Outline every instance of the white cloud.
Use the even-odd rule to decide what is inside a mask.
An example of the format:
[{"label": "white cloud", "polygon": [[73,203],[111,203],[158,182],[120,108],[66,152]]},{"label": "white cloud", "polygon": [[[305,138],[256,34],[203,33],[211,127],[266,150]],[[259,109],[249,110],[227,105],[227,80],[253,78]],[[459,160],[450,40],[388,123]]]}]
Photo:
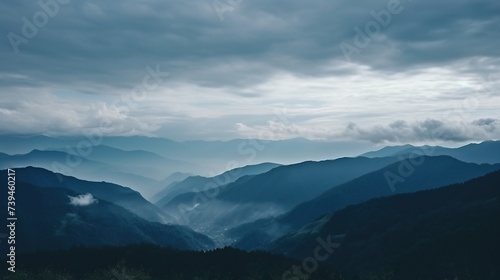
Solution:
[{"label": "white cloud", "polygon": [[83,195],[79,195],[76,197],[68,196],[70,199],[70,204],[74,206],[88,206],[95,203],[98,203],[98,200],[94,198],[92,194],[88,193]]}]

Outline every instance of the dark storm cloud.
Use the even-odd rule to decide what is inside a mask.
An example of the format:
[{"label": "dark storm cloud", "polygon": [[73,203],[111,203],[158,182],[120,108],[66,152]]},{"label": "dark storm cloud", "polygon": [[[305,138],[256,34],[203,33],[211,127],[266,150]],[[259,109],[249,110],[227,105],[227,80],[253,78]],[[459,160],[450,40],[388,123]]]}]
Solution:
[{"label": "dark storm cloud", "polygon": [[426,119],[428,120],[410,123],[400,120],[394,122],[386,126],[381,125],[368,128],[360,128],[356,123],[351,123],[346,127],[345,134],[356,139],[365,140],[375,143],[385,143],[392,142],[396,143],[421,142],[433,143],[442,141],[449,142],[460,142],[500,138],[500,121],[495,119],[482,119],[476,120],[470,123],[458,122],[447,122],[431,119]]},{"label": "dark storm cloud", "polygon": [[[79,1],[71,0],[20,0],[0,2],[0,91],[6,99],[0,100],[0,133],[78,134],[84,129],[96,128],[103,119],[112,120],[115,135],[154,135],[173,137],[175,129],[182,139],[254,137],[261,131],[275,128],[280,125],[272,118],[274,105],[283,103],[293,111],[294,123],[279,128],[278,137],[335,138],[351,122],[344,135],[375,142],[431,139],[437,131],[441,140],[452,141],[497,137],[499,131],[496,113],[499,101],[500,43],[500,2],[492,0],[427,1],[395,0],[356,1],[242,0],[222,3],[240,3],[220,14],[210,0]],[[156,90],[148,91],[148,98],[134,103],[129,110],[123,111],[113,105],[116,100],[128,95],[149,73],[146,67],[170,73]],[[482,100],[481,105],[460,126],[436,115],[440,112],[471,96]],[[372,126],[387,123],[387,119],[402,119],[387,125]]]},{"label": "dark storm cloud", "polygon": [[[7,75],[20,75],[29,77],[28,85],[63,85],[103,93],[107,91],[97,86],[128,87],[138,80],[145,66],[159,64],[166,71],[175,72],[177,80],[213,87],[250,85],[269,79],[274,73],[289,72],[297,75],[320,76],[351,74],[330,68],[332,61],[344,61],[344,54],[339,46],[342,42],[354,45],[356,25],[363,31],[367,23],[375,19],[370,13],[388,9],[389,0],[352,2],[322,0],[305,2],[297,0],[245,1],[224,15],[224,21],[220,21],[210,1],[72,1],[59,5],[59,11],[25,44],[20,44],[17,56],[7,35],[12,32],[23,37],[23,16],[32,22],[34,14],[42,9],[36,1],[5,1],[0,4],[0,24],[2,32],[0,59],[1,86],[27,86],[25,79],[13,78]],[[387,27],[381,26],[381,36],[371,39],[371,43],[352,56],[353,62],[388,71],[401,71],[424,65],[440,64],[470,57],[499,57],[499,38],[495,32],[500,29],[500,1],[470,1],[400,1],[400,13],[392,15]]]}]

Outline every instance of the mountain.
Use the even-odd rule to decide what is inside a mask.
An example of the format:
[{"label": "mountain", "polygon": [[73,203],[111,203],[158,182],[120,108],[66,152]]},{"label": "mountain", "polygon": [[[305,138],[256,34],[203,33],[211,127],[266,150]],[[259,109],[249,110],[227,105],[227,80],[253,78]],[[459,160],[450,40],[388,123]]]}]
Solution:
[{"label": "mountain", "polygon": [[360,156],[373,157],[397,156],[410,154],[436,156],[444,155],[453,157],[461,161],[481,164],[482,163],[488,163],[492,164],[496,163],[500,163],[500,141],[486,141],[479,143],[473,143],[457,148],[449,148],[437,146],[415,146],[409,145],[386,147],[380,150],[366,153]]},{"label": "mountain", "polygon": [[162,208],[170,214],[194,229],[212,237],[214,232],[219,233],[236,226],[263,218],[278,216],[284,213],[300,203],[307,201],[336,185],[343,183],[397,161],[397,158],[341,158],[341,159],[317,162],[305,162],[297,164],[277,167],[265,173],[251,176],[243,176],[234,182],[206,191],[197,192],[183,196],[181,201],[174,200]]},{"label": "mountain", "polygon": [[157,201],[155,204],[161,208],[168,204],[169,201],[181,194],[191,192],[197,192],[232,183],[242,176],[262,174],[276,167],[280,166],[280,164],[270,163],[260,163],[262,164],[248,165],[243,167],[232,169],[214,177],[191,176],[179,182],[176,182],[171,184],[154,196],[153,201]]},{"label": "mountain", "polygon": [[103,163],[99,162],[92,161],[82,158],[78,158],[68,154],[64,152],[56,151],[44,151],[35,149],[25,154],[18,154],[10,155],[4,154],[3,157],[5,161],[1,163],[2,166],[11,164],[16,166],[33,164],[46,165],[50,166],[54,163],[59,163],[62,165],[68,165],[68,170],[70,165],[85,165],[93,165],[97,168],[109,168],[109,166]]},{"label": "mountain", "polygon": [[447,156],[427,157],[428,156],[419,158],[423,163],[419,166],[414,166],[414,172],[403,181],[391,187],[387,180],[390,178],[391,174],[399,175],[403,165],[410,162],[406,160],[395,163],[374,172],[364,175],[338,187],[331,189],[312,200],[304,203],[298,206],[287,214],[282,220],[294,226],[292,227],[299,227],[327,213],[344,207],[348,205],[362,202],[372,198],[435,188],[442,186],[461,182],[475,178],[496,170],[500,169],[500,164],[491,165],[487,164],[482,164],[466,163]]},{"label": "mountain", "polygon": [[397,155],[399,152],[410,149],[416,148],[415,146],[408,144],[404,145],[396,146],[388,146],[383,148],[379,150],[367,152],[360,155],[362,157],[367,157],[371,158],[380,157],[389,157]]},{"label": "mountain", "polygon": [[58,137],[36,136],[31,137],[11,135],[3,135],[0,139],[0,152],[11,154],[24,154],[36,149],[40,150],[55,149],[64,149],[68,146],[74,147],[81,143],[90,143],[94,146],[103,145],[126,151],[142,150],[150,152],[172,160],[178,160],[203,167],[203,173],[198,170],[188,172],[199,174],[209,174],[214,171],[230,169],[226,165],[235,161],[237,166],[256,164],[262,162],[296,163],[308,160],[321,160],[355,155],[372,148],[371,144],[364,142],[352,142],[312,141],[301,138],[275,141],[254,139],[235,139],[227,141],[174,141],[166,138],[135,136],[125,137],[100,137],[96,135],[89,137]]},{"label": "mountain", "polygon": [[[167,186],[175,182],[179,182],[191,176],[194,176],[194,174],[190,173],[178,172],[174,172],[160,181],[160,184],[164,186]],[[158,193],[154,195],[156,196]],[[155,201],[157,200],[152,199]]]},{"label": "mountain", "polygon": [[[157,191],[159,182],[149,178],[139,175],[143,174],[149,175],[148,171],[138,172],[139,167],[135,167],[131,166],[127,167],[112,165],[84,158],[63,152],[58,151],[38,150],[34,150],[27,154],[5,156],[0,164],[0,169],[33,166],[42,168],[66,175],[73,176],[83,179],[97,181],[106,181],[131,187],[147,196]],[[135,169],[134,173],[128,172]],[[124,162],[126,157],[122,158]]]},{"label": "mountain", "polygon": [[[229,231],[229,236],[239,239],[235,246],[246,249],[254,249],[264,245],[288,231],[300,228],[304,225],[311,222],[327,213],[338,210],[347,206],[363,202],[373,198],[436,188],[445,185],[462,182],[491,172],[500,169],[500,163],[495,165],[466,163],[447,156],[413,158],[414,163],[421,163],[417,165],[411,165],[411,159],[405,159],[389,165],[376,171],[366,174],[341,185],[332,188],[313,199],[299,205],[285,214],[273,220],[261,221],[254,226],[249,225]],[[402,179],[392,186],[389,180],[398,177]]]},{"label": "mountain", "polygon": [[253,139],[236,139],[225,141],[201,141],[199,140],[178,142],[163,138],[137,137],[105,137],[102,144],[126,150],[147,150],[166,157],[176,159],[181,159],[189,161],[196,160],[198,164],[210,166],[219,166],[225,169],[228,160],[236,160],[242,165],[256,164],[256,161],[263,162],[278,162],[289,163],[300,162],[309,159],[319,160],[344,156],[350,156],[368,149],[372,145],[362,142],[346,142],[312,141],[302,138],[297,138],[277,141]]},{"label": "mountain", "polygon": [[170,223],[174,221],[173,218],[166,214],[160,209],[149,202],[145,199],[137,192],[129,188],[124,187],[115,184],[103,182],[94,182],[86,181],[56,173],[40,168],[30,167],[25,168],[16,168],[16,178],[18,183],[24,183],[47,188],[63,188],[81,194],[91,193],[96,198],[108,201],[120,206],[149,221],[165,223]]},{"label": "mountain", "polygon": [[0,138],[0,152],[11,154],[24,154],[29,152],[35,149],[42,150],[47,149],[51,147],[60,147],[73,146],[77,144],[81,139],[77,137],[51,137],[40,135],[35,136],[13,135],[3,135]]},{"label": "mountain", "polygon": [[318,237],[333,243],[338,242],[340,246],[333,250],[331,257],[326,261],[341,271],[363,273],[384,270],[393,272],[394,279],[465,279],[466,274],[473,275],[479,279],[499,279],[500,245],[500,170],[466,182],[437,189],[371,200],[362,204],[354,205],[328,215],[272,243],[267,249],[301,259],[310,256],[312,251],[318,244]]},{"label": "mountain", "polygon": [[[93,146],[88,154],[85,158],[92,161],[101,162],[114,167],[122,172],[137,175],[141,175],[158,181],[163,179],[166,174],[170,174],[181,171],[199,171],[199,167],[183,161],[170,159],[148,151],[138,150],[133,150],[127,151],[104,145]],[[63,152],[78,155],[78,149],[74,147],[69,147],[62,149],[54,149]]]},{"label": "mountain", "polygon": [[[91,195],[79,197],[82,193],[63,188],[55,187],[47,188],[44,184],[43,178],[39,177],[40,183],[31,184],[17,180],[15,193],[16,201],[16,252],[32,252],[42,250],[53,250],[68,249],[74,246],[98,247],[108,245],[116,246],[147,243],[184,249],[193,249],[197,250],[212,248],[214,243],[207,237],[182,226],[168,225],[147,221],[118,205],[105,200],[96,195],[94,199]],[[15,177],[20,179],[29,174],[18,169]],[[1,192],[0,198],[4,206],[7,201],[7,192]],[[2,217],[5,221],[6,212],[2,211]]]},{"label": "mountain", "polygon": [[476,144],[476,143],[469,144],[459,148],[453,149],[436,149],[435,154],[438,155],[448,155],[450,156],[466,162],[483,163],[500,163],[500,141],[486,141],[481,143]]}]

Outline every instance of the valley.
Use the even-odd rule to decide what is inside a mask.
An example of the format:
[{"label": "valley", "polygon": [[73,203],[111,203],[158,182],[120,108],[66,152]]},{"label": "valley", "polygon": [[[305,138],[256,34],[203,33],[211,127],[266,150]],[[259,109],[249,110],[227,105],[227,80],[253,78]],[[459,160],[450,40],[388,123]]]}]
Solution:
[{"label": "valley", "polygon": [[[322,268],[346,275],[376,272],[383,267],[397,279],[418,279],[432,275],[449,275],[443,264],[454,258],[452,244],[444,245],[438,255],[443,265],[409,276],[408,271],[417,272],[419,265],[397,261],[396,255],[406,254],[405,259],[414,259],[425,251],[437,246],[433,244],[446,236],[456,242],[473,242],[470,238],[484,233],[487,221],[496,221],[500,214],[498,210],[500,157],[500,143],[491,141],[452,149],[435,147],[436,155],[421,155],[414,152],[423,148],[408,147],[391,147],[357,156],[318,161],[307,161],[291,164],[266,162],[233,168],[212,177],[195,175],[196,170],[172,169],[164,157],[137,150],[133,152],[100,146],[76,168],[101,177],[110,172],[110,182],[86,180],[50,170],[51,163],[67,156],[56,150],[38,150],[22,155],[1,154],[2,164],[14,168],[17,180],[16,198],[19,217],[17,228],[18,253],[32,258],[39,252],[62,252],[81,247],[98,249],[107,246],[127,247],[143,244],[192,251],[209,251],[232,247],[240,249],[242,257],[249,252],[267,252],[285,256],[291,260],[307,259],[320,238],[338,245],[321,264]],[[168,170],[163,174],[154,173],[155,179],[164,178],[162,183],[135,188],[133,183],[124,186],[113,180],[115,171],[124,172],[121,156],[128,159],[129,167],[154,165],[156,170]],[[486,263],[477,262],[469,257],[460,261],[477,275],[489,276],[480,273],[481,269],[494,269]],[[480,244],[496,244],[498,225],[489,222],[488,235],[482,235]],[[488,249],[477,245],[467,250],[477,257]],[[387,173],[404,178],[394,185],[387,178]],[[7,181],[7,170],[3,170],[0,180]],[[497,253],[489,252],[491,260],[499,258]],[[426,243],[413,249],[410,244]],[[2,193],[0,199],[5,202],[8,198]],[[148,201],[143,193],[150,193]],[[0,244],[0,249],[5,250],[5,244]]]}]

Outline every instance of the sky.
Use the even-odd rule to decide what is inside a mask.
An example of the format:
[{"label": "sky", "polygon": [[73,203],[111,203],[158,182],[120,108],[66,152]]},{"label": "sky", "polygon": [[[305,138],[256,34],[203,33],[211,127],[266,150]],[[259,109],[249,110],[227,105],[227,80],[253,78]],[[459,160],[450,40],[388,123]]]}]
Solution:
[{"label": "sky", "polygon": [[433,1],[411,0],[310,1],[296,0],[119,0],[97,1],[53,0],[29,1],[0,1],[0,135],[15,134],[60,136],[81,135],[87,130],[98,129],[107,135],[141,135],[163,137],[179,140],[225,140],[239,138],[285,139],[302,137],[313,140],[349,140],[376,143],[428,143],[434,141],[451,143],[500,139],[500,2],[496,0],[445,0]]}]

